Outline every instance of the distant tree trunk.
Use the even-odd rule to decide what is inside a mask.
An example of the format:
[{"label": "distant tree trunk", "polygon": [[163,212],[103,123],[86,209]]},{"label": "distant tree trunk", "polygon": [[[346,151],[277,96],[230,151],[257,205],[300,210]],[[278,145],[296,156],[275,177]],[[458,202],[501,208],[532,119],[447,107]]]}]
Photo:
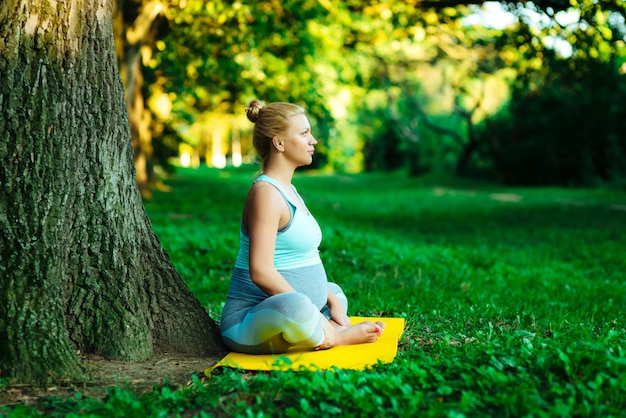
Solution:
[{"label": "distant tree trunk", "polygon": [[121,78],[126,92],[126,101],[128,110],[134,154],[134,161],[136,172],[136,181],[143,196],[151,196],[150,187],[154,185],[153,155],[151,122],[152,114],[145,104],[142,53],[142,48],[152,49],[157,33],[157,19],[164,9],[162,2],[157,0],[117,0],[117,6],[114,12],[114,35],[117,55]]},{"label": "distant tree trunk", "polygon": [[[473,115],[475,114],[476,110],[480,108],[481,101],[477,100],[473,108],[469,110],[465,109],[457,103],[455,105],[455,113],[461,116],[466,121],[467,127],[467,141],[459,141],[462,145],[462,150],[457,160],[455,171],[456,175],[462,175],[466,174],[469,164],[471,158],[477,149],[479,144],[476,136],[476,132],[473,120]],[[459,96],[456,96],[455,102],[459,102]]]},{"label": "distant tree trunk", "polygon": [[177,274],[151,228],[135,180],[128,120],[123,90],[116,62],[112,33],[112,0],[76,0],[69,2],[50,0],[1,0],[0,10],[0,376],[11,376],[23,381],[75,376],[81,372],[77,351],[99,353],[110,358],[130,360],[146,359],[161,350],[198,355],[221,352],[223,348],[217,327]]},{"label": "distant tree trunk", "polygon": [[471,115],[468,117],[466,117],[467,125],[467,140],[464,144],[460,155],[457,160],[455,171],[456,175],[462,175],[466,174],[471,158],[478,148],[478,142],[476,137],[475,130],[472,120]]}]

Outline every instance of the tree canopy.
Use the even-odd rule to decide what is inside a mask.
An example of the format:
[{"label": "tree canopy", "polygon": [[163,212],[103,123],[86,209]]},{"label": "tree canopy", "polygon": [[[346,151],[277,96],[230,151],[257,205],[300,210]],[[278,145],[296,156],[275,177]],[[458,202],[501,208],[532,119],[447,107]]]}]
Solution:
[{"label": "tree canopy", "polygon": [[[307,107],[322,143],[318,167],[343,171],[408,168],[417,173],[434,169],[466,174],[481,173],[511,182],[573,183],[596,179],[611,180],[623,176],[624,142],[619,121],[606,126],[599,119],[617,120],[623,116],[615,106],[592,106],[595,96],[585,95],[572,102],[559,86],[564,82],[583,92],[607,90],[612,92],[601,100],[615,104],[623,99],[624,72],[625,6],[624,1],[552,1],[509,3],[453,1],[378,2],[281,1],[239,2],[188,0],[162,2],[165,21],[153,43],[142,53],[149,105],[154,115],[155,142],[169,144],[171,157],[178,143],[188,143],[197,155],[215,166],[253,158],[247,133],[251,127],[242,117],[242,110],[250,99],[294,101]],[[559,96],[570,104],[565,112],[587,114],[587,138],[568,138],[568,130],[554,125],[538,126],[536,120],[519,118],[520,108],[547,119],[551,111],[527,106],[528,102],[546,96]],[[541,171],[531,178],[519,172],[528,163],[520,154],[519,146],[530,159],[543,156],[553,165],[568,157],[559,151],[574,141],[579,149],[577,167],[558,173],[546,166],[534,168]],[[476,19],[482,12],[500,9],[497,19]],[[608,171],[599,168],[607,163],[596,154],[616,155]],[[520,127],[527,123],[537,127],[542,136]]]}]

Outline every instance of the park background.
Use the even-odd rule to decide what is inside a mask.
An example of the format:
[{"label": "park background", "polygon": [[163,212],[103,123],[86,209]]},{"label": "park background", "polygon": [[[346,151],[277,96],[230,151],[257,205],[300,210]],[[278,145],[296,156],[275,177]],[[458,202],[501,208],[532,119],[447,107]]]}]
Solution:
[{"label": "park background", "polygon": [[251,99],[295,102],[306,108],[319,141],[314,167],[336,173],[406,169],[411,174],[438,172],[487,178],[509,184],[592,186],[608,182],[622,183],[626,169],[626,93],[625,88],[626,58],[624,10],[622,2],[490,2],[428,1],[331,2],[315,1],[210,2],[185,0],[168,2],[123,2],[116,19],[116,40],[121,71],[127,89],[139,182],[145,190],[154,174],[153,167],[167,165],[168,158],[175,157],[186,166],[206,165],[217,168],[254,162],[250,125],[242,111]]},{"label": "park background", "polygon": [[[151,389],[133,387],[132,380],[124,381],[97,397],[89,381],[64,383],[74,393],[68,397],[39,397],[35,408],[18,403],[1,411],[20,416],[44,412],[61,415],[132,416],[160,415],[276,416],[334,415],[341,416],[620,416],[625,408],[624,291],[626,128],[625,5],[620,1],[506,3],[442,1],[399,2],[317,1],[204,2],[190,1],[117,1],[114,17],[115,47],[128,110],[138,182],[150,222],[180,276],[213,320],[218,321],[236,250],[241,204],[257,168],[250,142],[251,125],[242,112],[250,99],[291,101],[305,106],[319,143],[314,165],[298,173],[294,181],[325,231],[322,253],[330,278],[345,286],[355,315],[403,316],[408,321],[396,362],[366,371],[248,373],[226,369],[196,374],[188,384],[174,384],[165,379]],[[3,377],[1,393],[27,393]]]}]

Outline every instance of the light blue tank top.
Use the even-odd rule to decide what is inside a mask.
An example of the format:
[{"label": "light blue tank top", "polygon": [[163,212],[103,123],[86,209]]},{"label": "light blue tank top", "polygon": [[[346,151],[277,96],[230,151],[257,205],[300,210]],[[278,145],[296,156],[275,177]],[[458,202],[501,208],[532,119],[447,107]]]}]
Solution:
[{"label": "light blue tank top", "polygon": [[[299,209],[282,187],[277,181],[266,175],[260,175],[255,181],[265,181],[273,185],[281,194],[289,204],[291,211],[291,218],[288,224],[277,232],[274,260],[274,267],[278,270],[292,269],[310,266],[321,263],[318,249],[322,238],[321,230],[317,222],[310,212],[306,213]],[[249,270],[249,241],[248,232],[242,224],[240,232],[240,248],[234,267]]]}]

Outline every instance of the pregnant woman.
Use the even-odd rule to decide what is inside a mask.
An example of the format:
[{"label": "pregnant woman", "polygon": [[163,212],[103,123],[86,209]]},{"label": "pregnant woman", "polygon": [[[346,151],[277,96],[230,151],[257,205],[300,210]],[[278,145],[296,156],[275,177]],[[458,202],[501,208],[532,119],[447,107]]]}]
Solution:
[{"label": "pregnant woman", "polygon": [[220,324],[222,336],[226,345],[234,351],[253,354],[282,353],[294,347],[304,349],[326,349],[335,346],[375,342],[384,330],[384,323],[367,321],[352,325],[347,315],[348,301],[338,284],[329,283],[318,250],[321,239],[320,227],[291,182],[296,168],[311,164],[317,141],[312,134],[310,125],[303,108],[294,104],[279,102],[266,105],[254,99],[245,110],[249,120],[254,123],[253,142],[256,151],[261,160],[261,173],[254,181],[247,195],[241,219],[240,246]]}]

